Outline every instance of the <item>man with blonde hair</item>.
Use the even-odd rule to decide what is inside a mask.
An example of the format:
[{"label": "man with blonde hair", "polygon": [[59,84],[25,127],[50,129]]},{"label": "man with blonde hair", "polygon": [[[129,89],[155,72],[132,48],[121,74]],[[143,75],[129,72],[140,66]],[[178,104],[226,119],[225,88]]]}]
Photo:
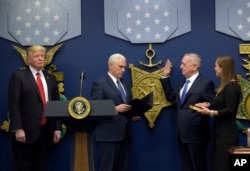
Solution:
[{"label": "man with blonde hair", "polygon": [[59,93],[56,78],[52,75],[44,71],[43,69],[45,62],[46,49],[43,46],[35,45],[27,48],[27,60],[28,66],[13,73],[11,76],[8,89],[8,105],[10,117],[10,130],[12,145],[12,171],[47,171],[47,161],[49,152],[50,144],[59,142],[61,135],[60,133],[61,129],[61,122],[47,120],[44,114],[46,102],[50,100],[59,100]]}]

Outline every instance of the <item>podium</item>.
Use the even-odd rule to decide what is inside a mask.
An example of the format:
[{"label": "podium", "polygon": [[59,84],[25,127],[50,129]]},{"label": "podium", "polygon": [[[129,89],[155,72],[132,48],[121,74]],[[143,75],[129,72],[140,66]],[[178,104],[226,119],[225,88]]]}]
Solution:
[{"label": "podium", "polygon": [[230,154],[230,171],[249,171],[250,169],[250,147],[234,146],[233,146],[228,150]]},{"label": "podium", "polygon": [[75,119],[69,115],[68,109],[69,101],[48,101],[46,106],[45,115],[48,119],[55,120],[60,120],[68,123],[67,130],[71,130],[75,136],[74,140],[75,142],[74,149],[74,153],[71,164],[71,171],[93,171],[94,169],[92,142],[92,137],[89,132],[93,131],[100,121],[104,119],[112,119],[117,113],[115,109],[115,106],[112,100],[88,100],[90,107],[90,113],[85,118],[81,119]]}]

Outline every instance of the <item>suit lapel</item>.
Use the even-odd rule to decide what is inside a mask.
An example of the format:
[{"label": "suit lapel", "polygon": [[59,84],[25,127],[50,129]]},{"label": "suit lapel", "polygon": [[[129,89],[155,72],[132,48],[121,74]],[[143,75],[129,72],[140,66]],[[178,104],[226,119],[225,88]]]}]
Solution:
[{"label": "suit lapel", "polygon": [[201,80],[199,75],[194,81],[192,85],[188,91],[186,97],[188,97],[190,93],[191,92],[197,89],[198,87],[201,83]]},{"label": "suit lapel", "polygon": [[27,79],[30,83],[36,93],[39,97],[41,99],[40,93],[37,86],[36,81],[30,69],[29,68],[28,66],[26,70],[26,75]]},{"label": "suit lapel", "polygon": [[[107,76],[106,79],[107,77],[107,82],[114,91],[114,93],[115,91],[120,98],[122,102],[123,101],[122,98],[121,94],[118,89],[114,82],[113,81],[108,74]],[[124,85],[123,82],[122,84]]]},{"label": "suit lapel", "polygon": [[198,88],[198,87],[201,83],[201,80],[199,75],[194,81],[194,82],[190,88],[187,93],[187,97],[189,93],[190,92],[191,92]]},{"label": "suit lapel", "polygon": [[[194,81],[190,88],[189,89],[187,93],[184,101],[183,104],[185,103],[186,99],[189,99],[187,98],[191,95],[189,94],[198,88],[198,87],[201,83],[201,79],[199,78],[201,78],[199,74],[198,76]],[[181,89],[185,83],[185,82],[184,80],[182,84],[180,85],[182,85],[180,88],[179,86],[179,90],[178,93],[179,91],[178,101],[180,101],[180,91]]]},{"label": "suit lapel", "polygon": [[50,95],[51,97],[51,92],[50,94],[51,90],[51,86],[52,87],[51,83],[51,79],[49,74],[43,71],[44,76],[46,81],[48,94],[48,100],[52,99],[51,98]]}]

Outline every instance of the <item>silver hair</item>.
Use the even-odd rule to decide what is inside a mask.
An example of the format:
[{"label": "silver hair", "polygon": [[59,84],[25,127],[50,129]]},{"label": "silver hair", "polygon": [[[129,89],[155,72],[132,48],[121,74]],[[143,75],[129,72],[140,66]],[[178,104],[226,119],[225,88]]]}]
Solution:
[{"label": "silver hair", "polygon": [[199,69],[201,65],[201,59],[200,55],[199,55],[195,53],[186,53],[185,56],[189,56],[190,58],[189,57],[189,62],[193,63],[191,64],[196,64]]},{"label": "silver hair", "polygon": [[117,61],[117,59],[122,59],[126,60],[126,59],[122,54],[116,53],[114,54],[113,54],[109,57],[108,64],[112,63]]}]

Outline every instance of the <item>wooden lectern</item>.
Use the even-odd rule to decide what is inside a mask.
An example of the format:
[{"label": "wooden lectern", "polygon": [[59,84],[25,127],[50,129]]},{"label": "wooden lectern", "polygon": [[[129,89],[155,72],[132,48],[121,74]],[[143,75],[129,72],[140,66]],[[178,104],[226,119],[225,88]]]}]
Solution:
[{"label": "wooden lectern", "polygon": [[93,131],[99,122],[104,119],[112,119],[117,113],[114,104],[112,100],[89,100],[91,108],[89,115],[85,118],[81,119],[75,119],[70,116],[68,112],[68,106],[69,102],[61,101],[49,101],[46,106],[45,116],[49,119],[55,119],[68,122],[67,129],[72,129],[75,133],[75,140],[74,153],[73,158],[71,164],[71,171],[90,171],[94,170],[93,161],[93,159],[88,157],[91,152],[88,150],[90,145],[92,148],[92,140],[91,135],[88,133]]}]

